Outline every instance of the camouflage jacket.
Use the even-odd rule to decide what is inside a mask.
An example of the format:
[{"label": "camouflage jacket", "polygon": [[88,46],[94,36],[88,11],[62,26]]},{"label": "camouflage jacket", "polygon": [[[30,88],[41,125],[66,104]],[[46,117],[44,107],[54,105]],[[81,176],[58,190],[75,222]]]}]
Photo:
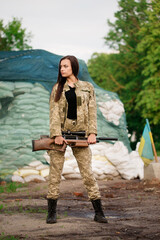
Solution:
[{"label": "camouflage jacket", "polygon": [[[76,84],[75,85],[75,90],[77,101],[77,130],[81,130],[86,131],[87,136],[91,133],[97,134],[97,114],[96,99],[93,86],[91,83],[84,81],[78,80]],[[50,97],[50,137],[59,136],[62,134],[61,132],[63,129],[66,118],[67,117],[68,105],[65,95],[66,91],[70,90],[68,85],[66,81],[64,86],[62,94],[60,100],[57,102],[54,101],[55,94],[57,89],[57,84],[54,86]]]}]

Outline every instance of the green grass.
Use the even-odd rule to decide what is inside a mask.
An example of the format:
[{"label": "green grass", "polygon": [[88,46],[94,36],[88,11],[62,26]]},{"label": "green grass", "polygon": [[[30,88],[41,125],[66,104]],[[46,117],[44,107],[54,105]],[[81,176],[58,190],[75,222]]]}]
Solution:
[{"label": "green grass", "polygon": [[12,182],[10,183],[6,183],[6,185],[1,185],[0,188],[0,193],[7,193],[16,192],[17,188],[20,188],[26,186],[25,184]]},{"label": "green grass", "polygon": [[4,232],[3,234],[2,232],[0,235],[0,240],[19,240],[19,238],[12,236],[5,236]]},{"label": "green grass", "polygon": [[9,208],[6,204],[5,207],[2,203],[0,206],[0,214],[11,214],[11,215],[15,213],[15,212],[20,213],[43,213],[47,214],[47,210],[43,208],[40,207],[36,208],[38,207],[27,206],[23,206],[21,202],[21,204],[19,203],[15,204],[17,205],[10,207],[9,205]]}]

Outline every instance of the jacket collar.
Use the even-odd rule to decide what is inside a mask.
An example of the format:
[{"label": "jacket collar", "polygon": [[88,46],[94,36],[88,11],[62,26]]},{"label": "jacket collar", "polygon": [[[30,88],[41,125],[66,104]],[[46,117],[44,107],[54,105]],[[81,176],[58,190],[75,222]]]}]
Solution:
[{"label": "jacket collar", "polygon": [[[64,88],[62,88],[66,91],[71,89],[69,87],[67,82],[67,80],[65,84],[64,83]],[[81,83],[81,82],[78,78],[78,81],[74,84],[75,86],[75,88],[80,87]]]}]

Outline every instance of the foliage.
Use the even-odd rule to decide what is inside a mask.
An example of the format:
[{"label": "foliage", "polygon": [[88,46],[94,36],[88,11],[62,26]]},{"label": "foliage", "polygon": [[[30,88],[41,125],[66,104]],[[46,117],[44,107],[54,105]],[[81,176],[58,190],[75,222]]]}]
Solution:
[{"label": "foliage", "polygon": [[[155,129],[151,132],[157,136],[159,132],[160,116],[160,105],[159,101],[160,97],[160,58],[159,60],[160,52],[160,2],[157,0],[119,0],[119,9],[115,14],[116,19],[114,23],[108,22],[110,27],[110,31],[104,39],[106,44],[117,52],[117,54],[93,54],[91,59],[88,62],[89,71],[95,82],[102,87],[108,90],[117,92],[125,106],[128,128],[130,133],[136,130],[137,136],[137,140],[139,141],[141,135],[145,124],[145,118],[148,118],[151,124],[151,129]],[[114,85],[112,79],[114,79]]]},{"label": "foliage", "polygon": [[117,92],[124,88],[124,87],[121,83],[116,80],[118,78],[117,75],[121,73],[118,70],[118,64],[117,58],[117,54],[108,54],[108,55],[103,53],[99,54],[100,53],[94,53],[91,58],[88,62],[88,70],[90,74],[96,83],[101,87],[108,90],[108,91],[112,91]]},{"label": "foliage", "polygon": [[6,25],[4,25],[3,20],[0,20],[0,51],[5,51],[18,50],[22,50],[31,49],[31,46],[28,45],[28,42],[30,42],[31,36],[32,38],[31,33],[26,33],[26,29],[24,28],[22,28],[22,24],[21,21],[23,21],[16,18],[13,18],[12,21],[8,22],[8,24]]},{"label": "foliage", "polygon": [[142,85],[143,89],[138,95],[137,100],[137,109],[142,109],[142,117],[146,118],[148,117],[153,124],[160,124],[160,68],[160,4],[159,0],[153,0],[151,7],[147,12],[148,16],[148,21],[141,28],[138,34],[142,39],[140,43],[138,44],[137,49],[139,53],[145,52],[145,56],[140,59],[140,63],[145,67],[142,72],[145,78]]}]

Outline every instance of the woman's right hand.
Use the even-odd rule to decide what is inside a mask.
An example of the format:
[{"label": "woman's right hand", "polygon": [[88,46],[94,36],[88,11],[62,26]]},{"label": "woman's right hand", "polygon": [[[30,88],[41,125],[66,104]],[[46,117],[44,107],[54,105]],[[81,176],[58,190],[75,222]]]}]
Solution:
[{"label": "woman's right hand", "polygon": [[67,145],[67,141],[61,136],[56,136],[55,139],[55,144],[60,145],[61,145],[65,142]]}]

